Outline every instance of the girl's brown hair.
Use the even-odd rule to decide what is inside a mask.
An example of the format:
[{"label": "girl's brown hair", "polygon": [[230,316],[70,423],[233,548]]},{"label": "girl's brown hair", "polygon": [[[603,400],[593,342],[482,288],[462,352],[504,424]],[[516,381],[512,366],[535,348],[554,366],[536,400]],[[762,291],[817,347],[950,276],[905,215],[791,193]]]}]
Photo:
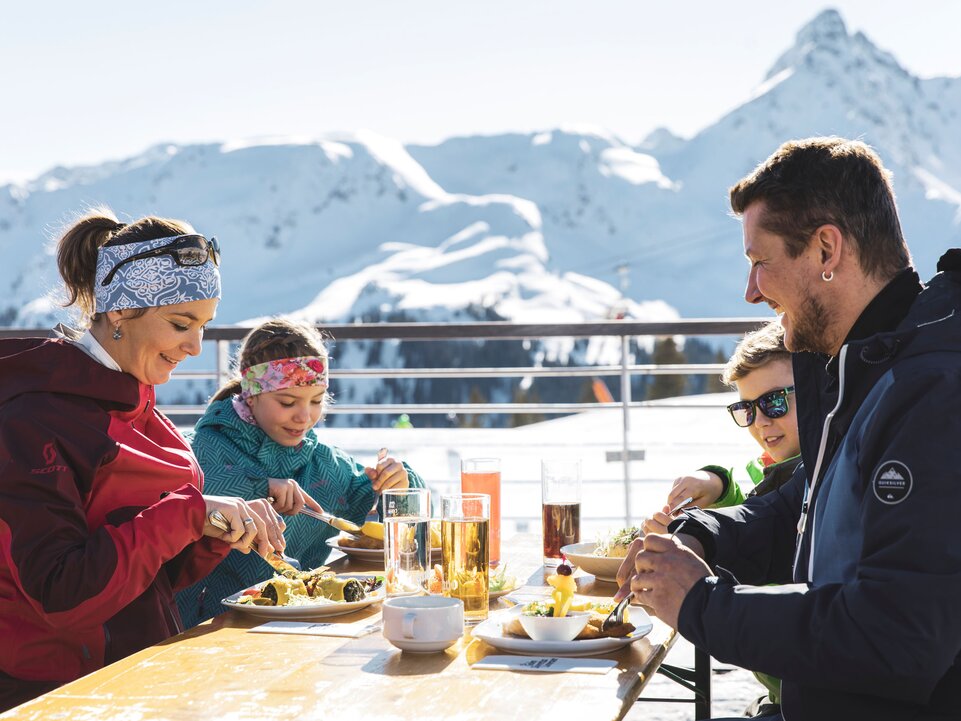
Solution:
[{"label": "girl's brown hair", "polygon": [[758,329],[747,334],[738,344],[733,355],[728,361],[722,373],[722,379],[725,384],[732,386],[751,372],[778,360],[791,360],[791,354],[784,345],[784,330],[779,321],[775,319]]},{"label": "girl's brown hair", "polygon": [[[57,257],[58,269],[67,291],[65,307],[76,306],[82,317],[82,326],[97,320],[95,293],[95,281],[98,251],[100,247],[111,241],[126,242],[138,242],[179,235],[194,233],[194,229],[185,221],[148,216],[129,224],[121,223],[110,208],[101,206],[90,209],[77,219],[64,230],[57,243]],[[138,309],[129,314],[132,318],[142,315],[147,309]]]},{"label": "girl's brown hair", "polygon": [[[308,356],[314,356],[328,359],[328,353],[321,334],[312,326],[287,319],[275,318],[259,325],[248,333],[242,342],[237,354],[235,364],[235,377],[230,380],[215,393],[211,400],[218,401],[240,393],[240,371],[251,366],[275,360]],[[331,397],[328,391],[324,398],[325,407]]]}]

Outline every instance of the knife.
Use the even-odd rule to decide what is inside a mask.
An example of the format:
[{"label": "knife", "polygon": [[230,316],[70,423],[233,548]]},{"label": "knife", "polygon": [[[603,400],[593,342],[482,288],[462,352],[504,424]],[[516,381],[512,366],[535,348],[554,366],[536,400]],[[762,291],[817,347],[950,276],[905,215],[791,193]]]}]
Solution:
[{"label": "knife", "polygon": [[[291,573],[298,574],[301,570],[286,561],[275,551],[271,551],[265,556],[260,556],[260,554],[255,552],[256,555],[261,558],[275,570],[281,573]],[[219,529],[226,532],[230,532],[231,528],[229,521],[225,515],[219,510],[214,510],[208,516],[209,523]]]}]

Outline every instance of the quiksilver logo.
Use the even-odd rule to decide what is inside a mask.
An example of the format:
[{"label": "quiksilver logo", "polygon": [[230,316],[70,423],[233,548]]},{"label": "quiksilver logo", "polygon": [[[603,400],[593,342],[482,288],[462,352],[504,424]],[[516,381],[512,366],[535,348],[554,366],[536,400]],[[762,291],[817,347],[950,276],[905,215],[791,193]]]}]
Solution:
[{"label": "quiksilver logo", "polygon": [[872,486],[874,494],[878,500],[887,505],[892,505],[902,502],[909,494],[913,485],[912,475],[906,465],[899,461],[886,461],[877,468],[872,479]]}]

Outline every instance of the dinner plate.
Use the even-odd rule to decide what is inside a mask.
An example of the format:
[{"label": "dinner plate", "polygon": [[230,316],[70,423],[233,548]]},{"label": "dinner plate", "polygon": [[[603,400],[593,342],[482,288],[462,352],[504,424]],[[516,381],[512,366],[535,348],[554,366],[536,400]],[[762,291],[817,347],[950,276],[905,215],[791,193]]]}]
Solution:
[{"label": "dinner plate", "polygon": [[561,551],[574,565],[595,576],[598,580],[616,583],[616,573],[622,562],[624,557],[612,557],[596,556],[592,554],[598,544],[590,542],[566,545],[562,547]]},{"label": "dinner plate", "polygon": [[650,633],[653,627],[650,617],[642,608],[631,608],[630,617],[636,628],[630,635],[620,638],[604,638],[567,641],[540,641],[504,634],[504,626],[521,613],[522,607],[517,606],[493,614],[487,619],[472,630],[473,637],[482,639],[499,650],[522,655],[541,655],[570,657],[591,656],[620,650]]},{"label": "dinner plate", "polygon": [[489,599],[494,600],[498,599],[516,590],[521,586],[515,579],[515,583],[511,586],[507,588],[504,588],[498,591],[489,592]]},{"label": "dinner plate", "polygon": [[[305,620],[343,615],[353,612],[384,600],[385,596],[384,584],[377,588],[362,600],[353,602],[338,602],[327,604],[287,606],[261,606],[239,602],[243,590],[231,595],[221,601],[224,606],[252,616],[276,620]],[[355,578],[359,580],[369,578],[372,574],[337,574],[338,578],[344,579]],[[260,590],[268,581],[264,581],[252,587]]]},{"label": "dinner plate", "polygon": [[[383,567],[384,559],[384,552],[383,548],[373,549],[344,546],[340,545],[338,541],[339,537],[328,538],[326,543],[330,548],[338,550],[346,554],[353,559],[367,563],[376,563]],[[431,548],[431,557],[432,561],[436,561],[440,558],[441,548]]]}]

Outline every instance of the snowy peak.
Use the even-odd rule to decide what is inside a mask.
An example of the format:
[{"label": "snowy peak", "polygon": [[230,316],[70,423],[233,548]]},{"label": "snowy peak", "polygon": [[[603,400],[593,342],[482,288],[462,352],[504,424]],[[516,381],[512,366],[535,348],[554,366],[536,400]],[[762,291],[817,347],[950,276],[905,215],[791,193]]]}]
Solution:
[{"label": "snowy peak", "polygon": [[778,59],[765,76],[765,83],[790,71],[807,70],[836,76],[840,73],[870,73],[880,69],[907,77],[908,73],[902,68],[891,54],[878,48],[861,32],[850,35],[841,16],[836,10],[829,9],[820,13],[797,32],[795,44]]}]

